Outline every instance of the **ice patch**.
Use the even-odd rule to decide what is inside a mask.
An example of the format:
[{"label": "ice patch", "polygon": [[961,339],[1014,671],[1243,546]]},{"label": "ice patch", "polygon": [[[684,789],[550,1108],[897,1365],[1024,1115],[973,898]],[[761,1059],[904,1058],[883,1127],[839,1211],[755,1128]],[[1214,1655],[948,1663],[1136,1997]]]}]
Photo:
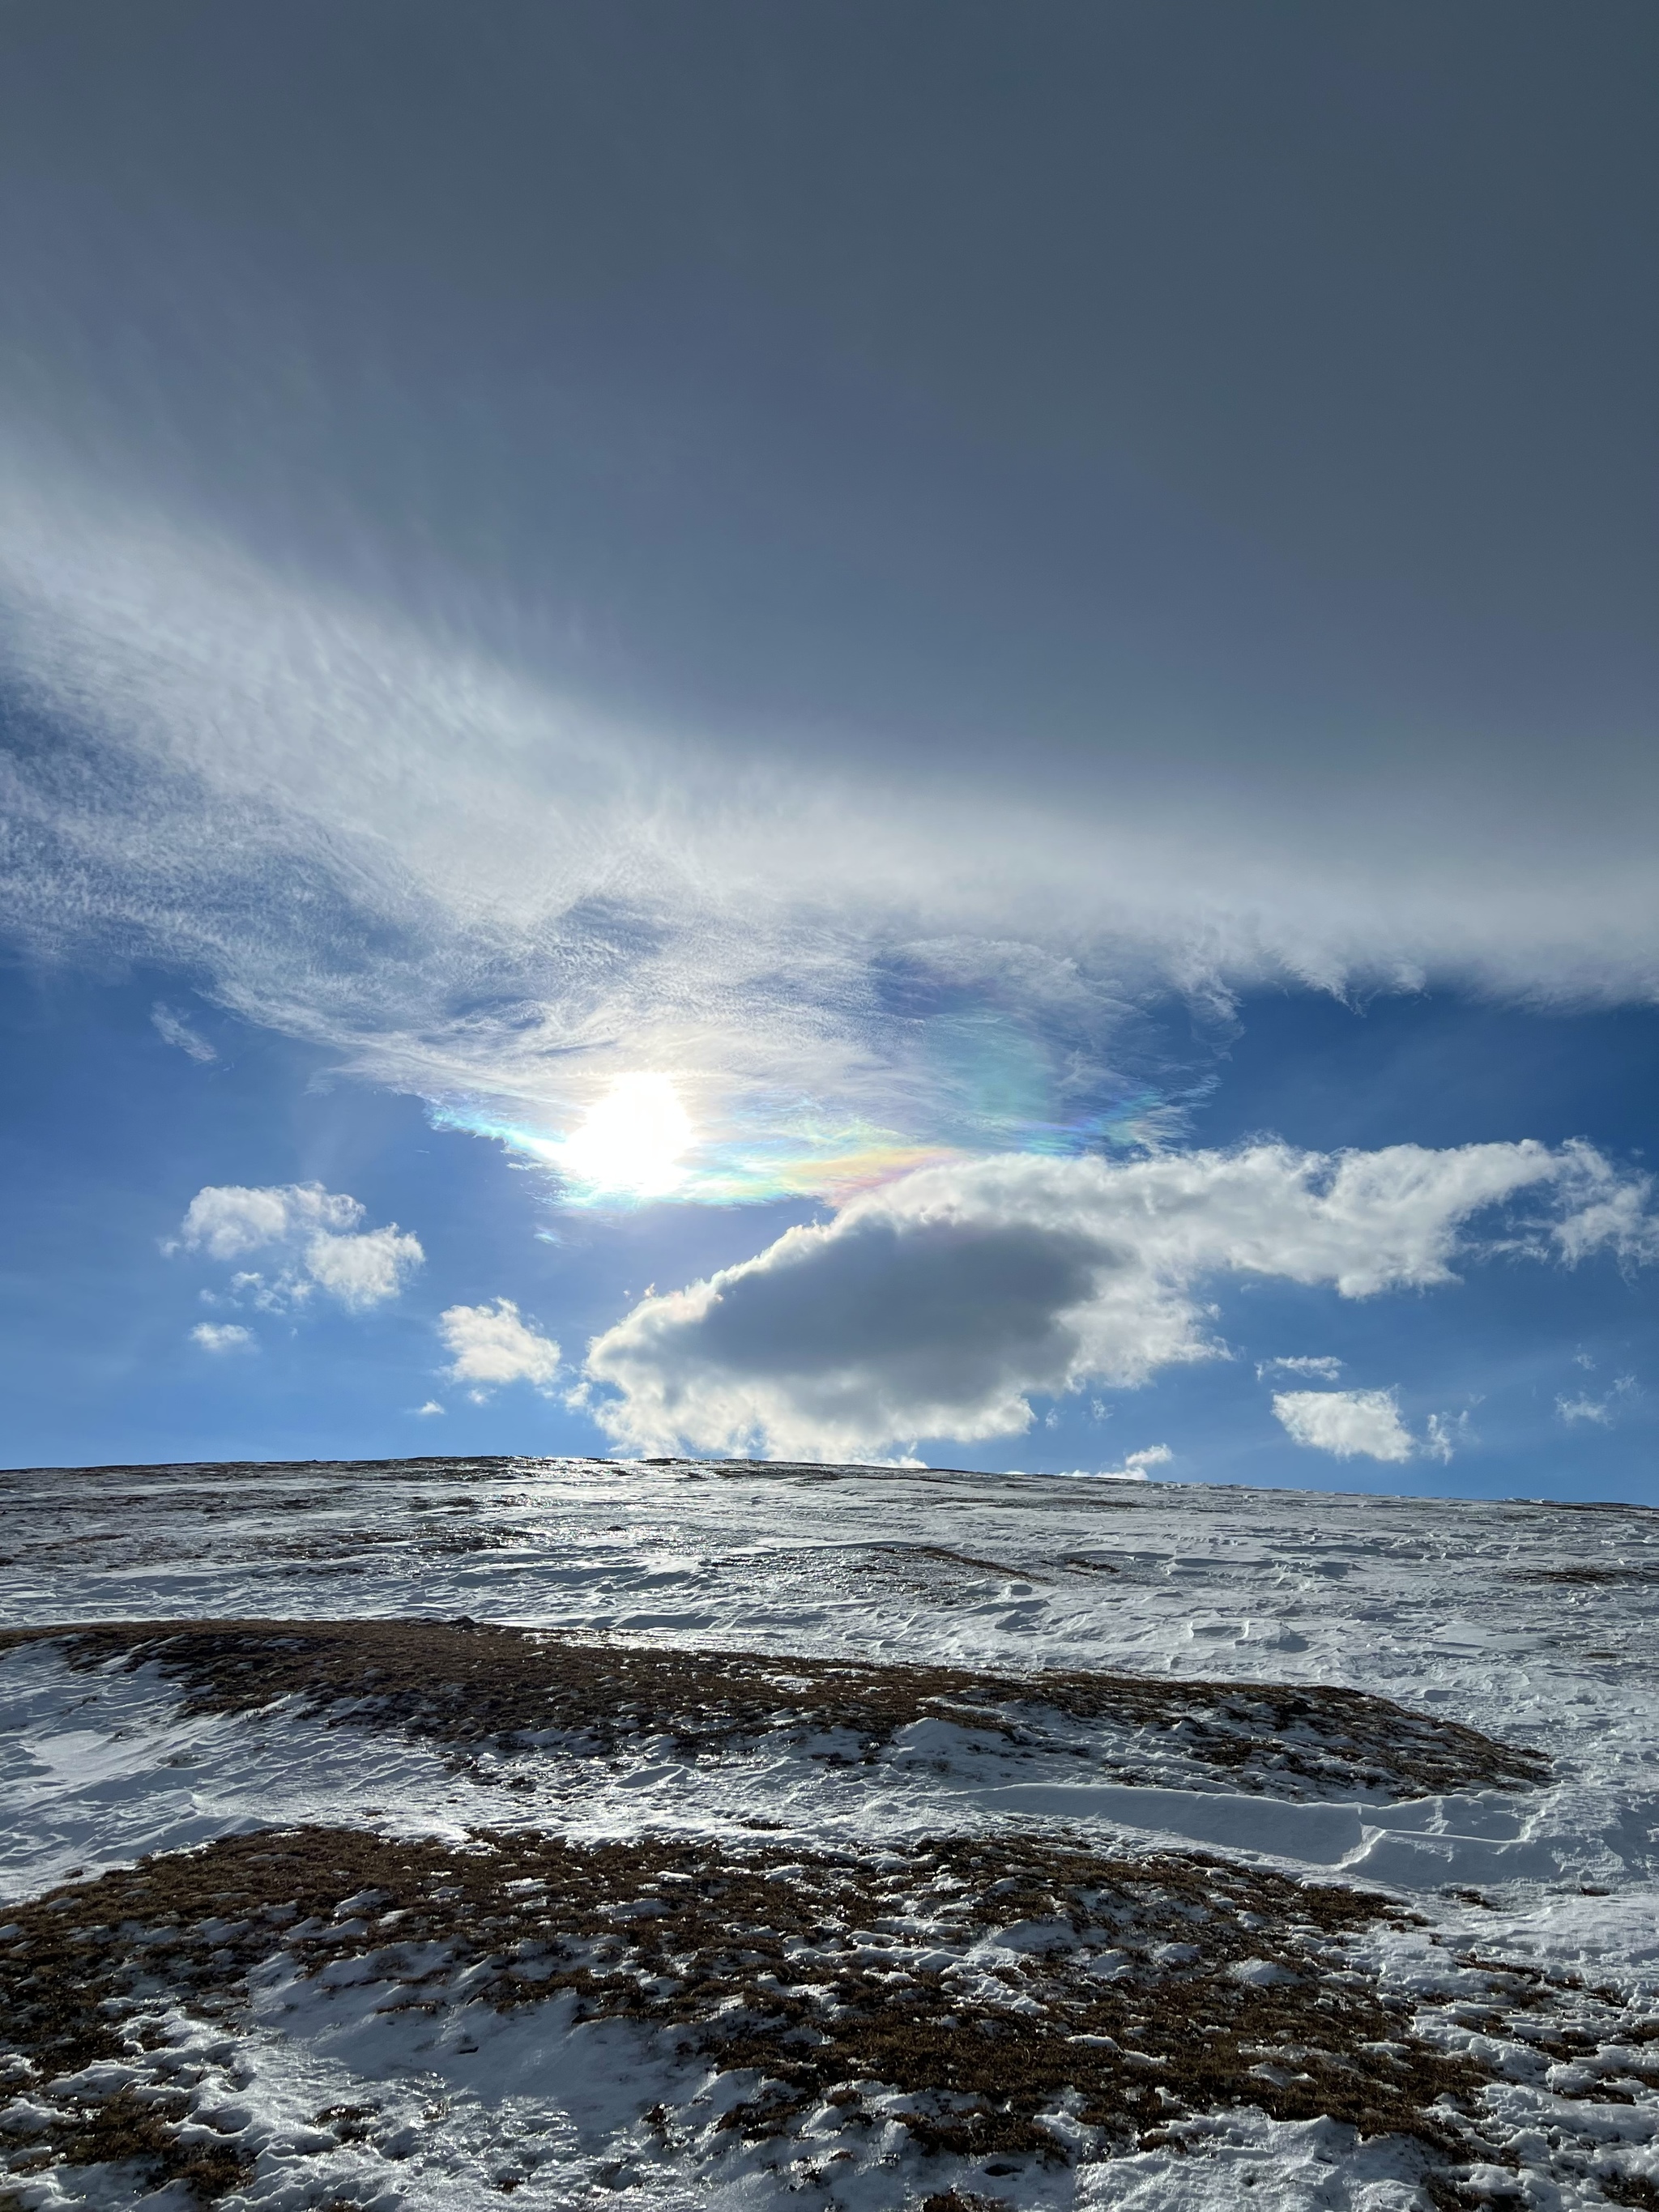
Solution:
[{"label": "ice patch", "polygon": [[1287,1802],[1255,1795],[1171,1790],[1114,1785],[1016,1784],[975,1791],[977,1806],[1020,1820],[1054,1819],[1085,1826],[1108,1826],[1322,1866],[1341,1863],[1365,1843],[1359,1807],[1351,1804]]}]

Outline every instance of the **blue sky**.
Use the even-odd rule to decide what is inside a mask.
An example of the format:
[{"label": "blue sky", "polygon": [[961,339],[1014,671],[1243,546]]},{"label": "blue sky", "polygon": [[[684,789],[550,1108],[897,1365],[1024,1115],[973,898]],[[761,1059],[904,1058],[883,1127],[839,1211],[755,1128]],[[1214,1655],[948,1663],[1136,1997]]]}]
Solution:
[{"label": "blue sky", "polygon": [[5,1030],[4,1457],[16,1462],[530,1449],[841,1455],[1346,1486],[1646,1498],[1652,1468],[1658,775],[1659,441],[1651,403],[1654,16],[1640,7],[1176,5],[709,7],[502,0],[486,27],[432,0],[262,10],[15,9],[0,44],[0,993]]},{"label": "blue sky", "polygon": [[[112,981],[13,969],[4,975],[5,1171],[12,1225],[4,1279],[8,1457],[15,1464],[200,1458],[386,1456],[416,1451],[609,1452],[617,1443],[565,1400],[587,1342],[625,1314],[653,1279],[678,1285],[746,1259],[792,1223],[823,1216],[812,1205],[567,1206],[556,1177],[475,1136],[434,1127],[420,1101],[330,1075],[328,1057],[215,1012],[153,971]],[[1347,1300],[1324,1288],[1261,1282],[1223,1290],[1217,1332],[1229,1355],[1121,1388],[1036,1396],[1027,1433],[976,1443],[966,1463],[1056,1471],[1109,1467],[1161,1444],[1160,1478],[1467,1494],[1626,1498],[1653,1500],[1655,1276],[1600,1255],[1573,1267],[1470,1253],[1454,1284]],[[1644,1010],[1546,1018],[1440,996],[1383,999],[1358,1008],[1305,991],[1247,1000],[1224,1042],[1206,1038],[1190,1115],[1191,1144],[1234,1147],[1270,1130],[1312,1150],[1580,1137],[1639,1164],[1659,1060],[1659,1018]],[[231,1265],[167,1248],[201,1187],[310,1184],[356,1196],[371,1226],[395,1222],[418,1237],[425,1258],[399,1295],[358,1313],[321,1296],[282,1315],[230,1301]],[[1395,1390],[1409,1431],[1437,1412],[1456,1425],[1452,1457],[1382,1462],[1295,1444],[1272,1413],[1274,1391],[1308,1383]],[[550,1388],[520,1378],[475,1396],[453,1376],[440,1315],[507,1298],[566,1355]],[[246,1326],[249,1345],[215,1352],[191,1339],[201,1326]],[[1341,1361],[1330,1376],[1257,1369],[1285,1358]],[[157,1005],[187,1026],[201,1059],[160,1034]]]}]

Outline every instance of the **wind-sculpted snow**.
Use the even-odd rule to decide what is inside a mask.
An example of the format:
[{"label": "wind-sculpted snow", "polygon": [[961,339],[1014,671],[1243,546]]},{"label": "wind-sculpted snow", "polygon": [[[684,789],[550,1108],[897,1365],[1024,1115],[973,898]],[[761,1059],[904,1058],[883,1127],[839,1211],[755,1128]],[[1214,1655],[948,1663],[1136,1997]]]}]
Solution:
[{"label": "wind-sculpted snow", "polygon": [[1319,1497],[910,1470],[435,1461],[379,1466],[97,1470],[0,1476],[0,2007],[13,2051],[0,2086],[0,2205],[312,2208],[585,2207],[1058,2212],[1387,2212],[1659,2203],[1659,1797],[1649,1651],[1659,1601],[1659,1517],[1636,1510]]}]

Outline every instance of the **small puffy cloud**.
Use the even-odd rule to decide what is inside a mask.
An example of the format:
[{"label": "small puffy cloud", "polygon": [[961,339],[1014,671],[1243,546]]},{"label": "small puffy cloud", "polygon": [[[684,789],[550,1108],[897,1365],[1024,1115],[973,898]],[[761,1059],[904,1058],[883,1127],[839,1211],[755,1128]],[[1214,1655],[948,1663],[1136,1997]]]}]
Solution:
[{"label": "small puffy cloud", "polygon": [[446,1413],[446,1408],[435,1400],[429,1400],[416,1409],[417,1417],[423,1418],[443,1416]]},{"label": "small puffy cloud", "polygon": [[1150,1480],[1151,1469],[1168,1464],[1175,1455],[1169,1446],[1158,1443],[1129,1453],[1120,1466],[1100,1470],[1099,1479],[1144,1481]]},{"label": "small puffy cloud", "polygon": [[1590,1146],[1580,1141],[1562,1147],[1564,1194],[1571,1197],[1571,1206],[1553,1230],[1554,1243],[1570,1265],[1604,1250],[1627,1267],[1659,1261],[1659,1219],[1652,1212],[1653,1176],[1621,1173]]},{"label": "small puffy cloud", "polygon": [[272,1187],[209,1186],[198,1192],[187,1208],[177,1241],[177,1247],[223,1261],[315,1234],[343,1234],[354,1230],[365,1213],[361,1203],[349,1195],[328,1193],[319,1183]]},{"label": "small puffy cloud", "polygon": [[1340,1376],[1344,1364],[1340,1358],[1332,1356],[1293,1356],[1272,1358],[1256,1364],[1257,1379],[1263,1379],[1273,1374],[1298,1376],[1334,1382]]},{"label": "small puffy cloud", "polygon": [[522,1319],[515,1302],[501,1297],[477,1306],[456,1305],[443,1311],[438,1328],[452,1358],[450,1379],[480,1386],[480,1390],[517,1381],[526,1381],[543,1389],[551,1384],[560,1368],[561,1347]]},{"label": "small puffy cloud", "polygon": [[327,1293],[351,1310],[362,1310],[398,1296],[404,1274],[424,1257],[416,1239],[393,1225],[352,1236],[313,1237],[307,1246],[306,1261],[312,1279]]},{"label": "small puffy cloud", "polygon": [[192,1060],[203,1064],[217,1060],[218,1054],[213,1045],[197,1032],[185,1018],[159,1000],[152,1009],[151,1024],[164,1042],[183,1051]]},{"label": "small puffy cloud", "polygon": [[1175,1456],[1169,1446],[1159,1443],[1129,1453],[1119,1466],[1097,1469],[1079,1468],[1068,1471],[1059,1479],[1085,1480],[1148,1481],[1152,1468],[1168,1464]]},{"label": "small puffy cloud", "polygon": [[1170,1364],[1226,1356],[1212,1333],[1206,1286],[1227,1274],[1328,1285],[1347,1298],[1455,1280],[1454,1261],[1476,1247],[1468,1224],[1484,1211],[1506,1209],[1488,1249],[1575,1260],[1603,1245],[1628,1254],[1640,1245],[1646,1184],[1626,1184],[1589,1148],[1526,1142],[1319,1155],[1275,1144],[1121,1161],[1012,1156],[952,1162],[914,1172],[851,1200],[827,1224],[791,1230],[758,1255],[675,1293],[647,1297],[589,1347],[595,1417],[617,1443],[632,1450],[864,1459],[935,1436],[966,1443],[1029,1428],[1033,1393],[1058,1396],[1088,1384],[1133,1388]]},{"label": "small puffy cloud", "polygon": [[275,1273],[241,1268],[231,1278],[229,1297],[270,1311],[301,1304],[319,1289],[349,1310],[361,1311],[394,1297],[425,1256],[416,1237],[392,1224],[372,1231],[360,1229],[366,1211],[356,1199],[313,1184],[269,1187],[209,1186],[196,1194],[167,1251],[197,1253],[225,1263],[258,1253],[272,1255]]},{"label": "small puffy cloud", "polygon": [[1366,1456],[1382,1462],[1402,1462],[1413,1458],[1418,1447],[1401,1419],[1393,1391],[1364,1390],[1309,1391],[1275,1394],[1272,1410],[1295,1443],[1343,1458]]},{"label": "small puffy cloud", "polygon": [[252,1332],[245,1327],[235,1324],[216,1324],[204,1322],[195,1326],[190,1332],[191,1340],[208,1352],[219,1354],[252,1349],[255,1342]]}]

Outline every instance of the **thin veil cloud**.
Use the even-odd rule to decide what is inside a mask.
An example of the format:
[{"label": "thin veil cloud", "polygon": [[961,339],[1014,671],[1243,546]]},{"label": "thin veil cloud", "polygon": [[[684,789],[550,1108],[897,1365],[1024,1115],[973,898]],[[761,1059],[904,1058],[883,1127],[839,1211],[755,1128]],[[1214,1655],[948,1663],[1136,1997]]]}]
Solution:
[{"label": "thin veil cloud", "polygon": [[1057,9],[1036,24],[924,5],[872,33],[860,13],[714,9],[688,32],[628,8],[500,6],[484,39],[451,9],[295,5],[102,40],[44,15],[0,72],[1,922],[43,956],[149,958],[226,1006],[538,1158],[623,1078],[671,1080],[698,1135],[682,1196],[838,1198],[933,1160],[1169,1137],[1203,1051],[1150,1038],[1144,1012],[1172,994],[1213,1011],[1253,984],[1404,990],[1437,981],[1554,1005],[1652,1000],[1659,984],[1651,697],[1651,300],[1632,283],[1653,145],[1638,35],[1622,18],[1494,42],[1478,15],[1436,27],[1435,96],[1409,133],[1376,130],[1376,87],[1416,81],[1346,11],[1240,32],[1235,14]]},{"label": "thin veil cloud", "polygon": [[1104,1115],[1143,1134],[1164,1102],[1117,1054],[1140,1004],[1170,988],[1212,1004],[1246,984],[1301,978],[1334,988],[1447,975],[1489,989],[1583,1002],[1650,992],[1659,902],[1650,868],[1621,866],[1616,849],[1541,882],[1524,840],[1498,851],[1452,793],[1437,845],[1391,826],[1387,793],[1360,819],[1340,788],[1291,793],[1267,775],[1228,826],[1194,806],[1179,823],[1146,790],[1053,806],[1007,790],[840,774],[833,759],[734,760],[704,734],[640,729],[467,647],[422,635],[395,610],[319,594],[173,524],[22,486],[0,544],[27,705],[6,757],[8,921],[46,952],[118,945],[185,971],[234,1012],[329,1047],[349,1068],[441,1102],[459,1123],[512,1141],[562,1134],[619,1074],[662,1073],[685,1086],[714,1194],[847,1189],[939,1152],[1096,1141]]}]

